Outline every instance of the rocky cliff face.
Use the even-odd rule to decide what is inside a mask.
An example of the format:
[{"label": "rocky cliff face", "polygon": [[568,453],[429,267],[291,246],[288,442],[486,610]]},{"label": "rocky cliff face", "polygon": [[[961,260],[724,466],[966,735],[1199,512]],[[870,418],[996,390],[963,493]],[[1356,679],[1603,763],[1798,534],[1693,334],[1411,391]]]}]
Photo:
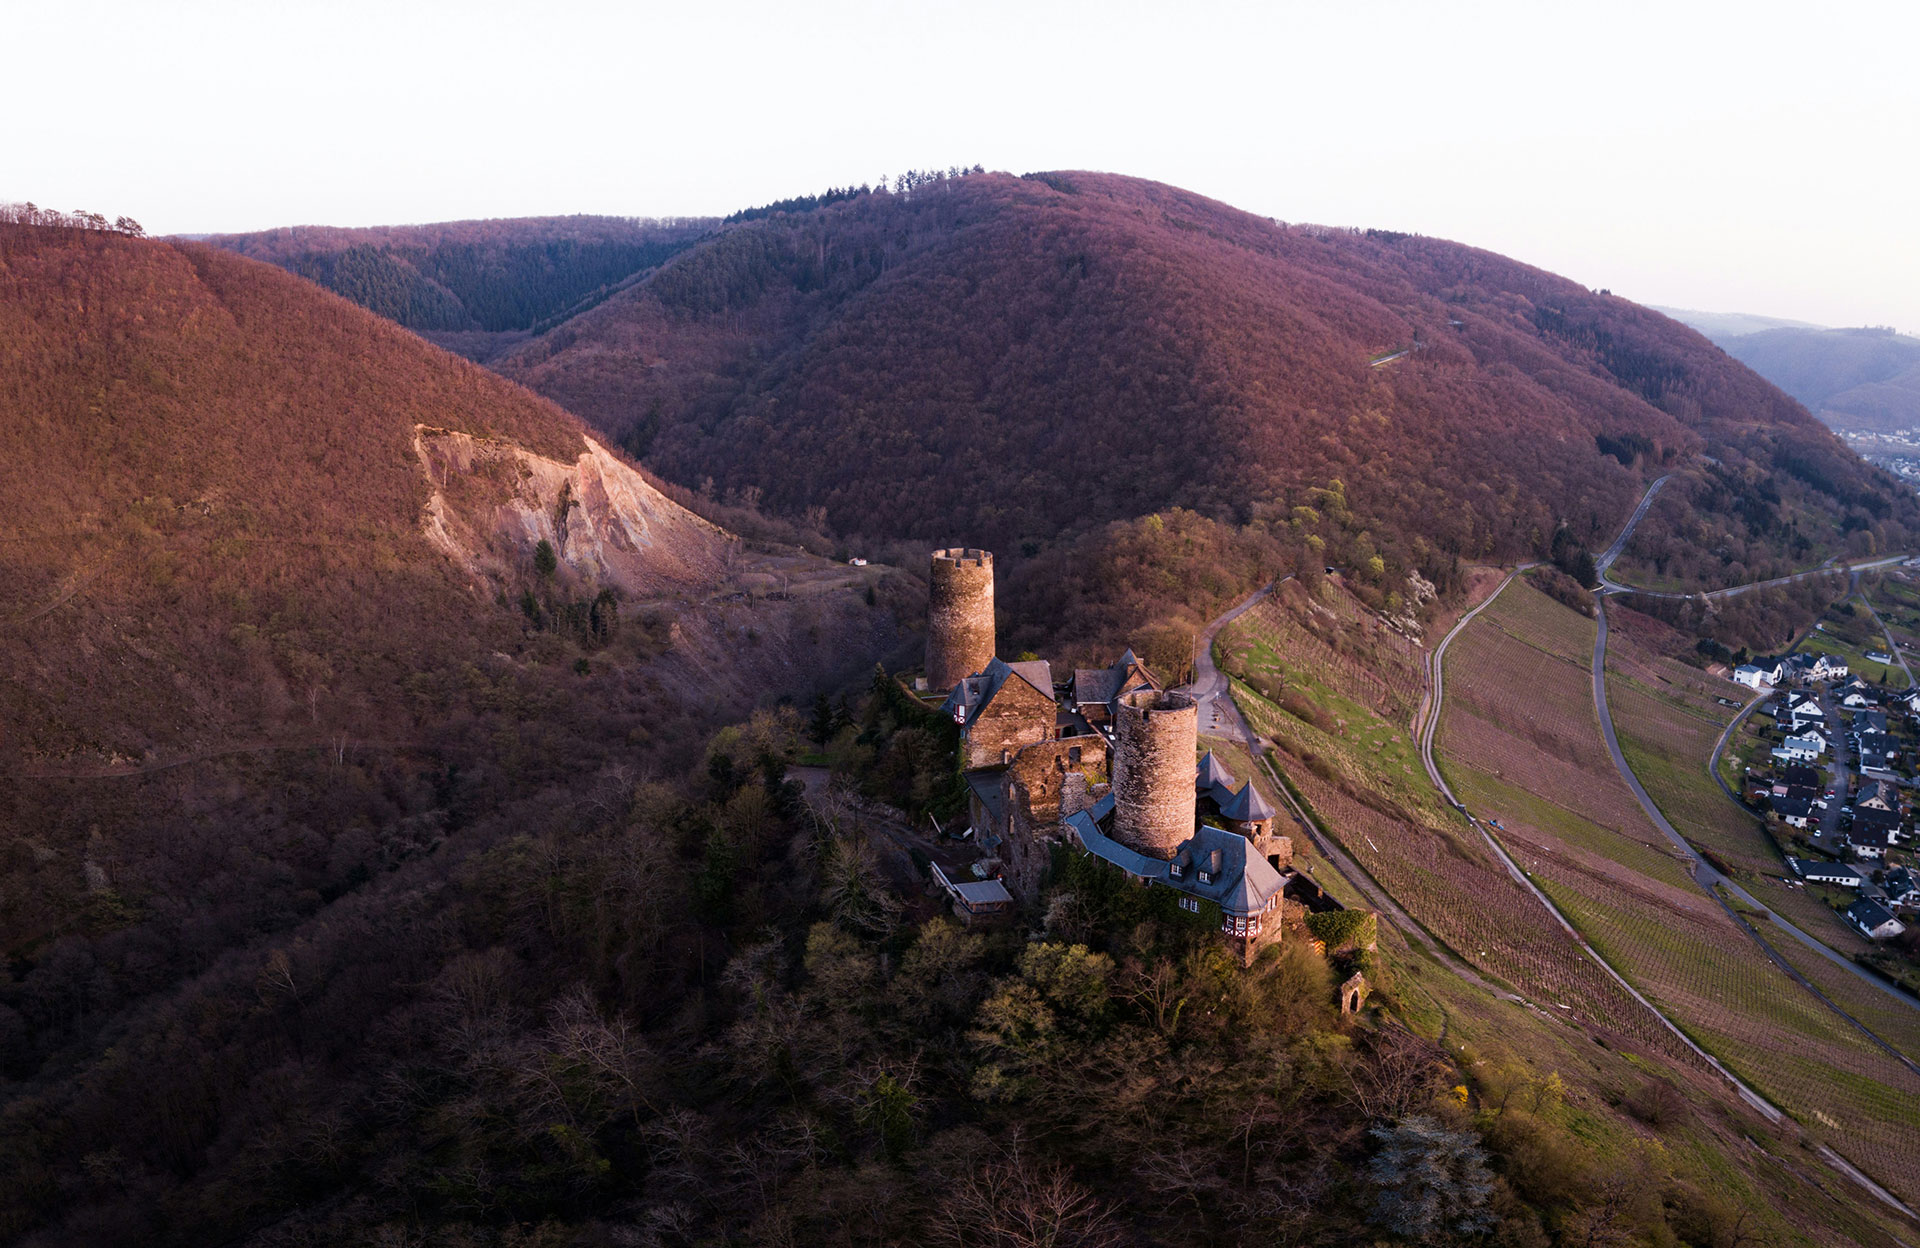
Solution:
[{"label": "rocky cliff face", "polygon": [[476,580],[501,580],[514,568],[527,566],[539,542],[549,541],[559,562],[577,577],[639,597],[656,597],[718,586],[738,544],[738,539],[669,500],[640,474],[591,439],[572,462],[537,454],[504,440],[479,438],[465,432],[418,425],[413,447],[432,490],[421,519],[428,538]]}]

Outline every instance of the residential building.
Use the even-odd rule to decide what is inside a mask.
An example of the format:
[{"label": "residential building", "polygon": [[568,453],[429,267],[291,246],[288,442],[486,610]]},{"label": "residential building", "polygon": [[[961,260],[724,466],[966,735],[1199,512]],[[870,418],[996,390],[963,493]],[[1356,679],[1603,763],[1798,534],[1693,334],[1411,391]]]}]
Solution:
[{"label": "residential building", "polygon": [[1076,669],[1072,683],[1072,701],[1077,712],[1091,725],[1102,727],[1112,722],[1115,704],[1122,695],[1141,689],[1159,689],[1163,686],[1129,648],[1112,667],[1096,669]]},{"label": "residential building", "polygon": [[1771,803],[1774,813],[1790,826],[1803,829],[1810,825],[1811,804],[1808,800],[1782,796],[1771,798]]},{"label": "residential building", "polygon": [[1845,912],[1846,920],[1864,935],[1873,940],[1886,940],[1902,934],[1907,928],[1883,904],[1870,898],[1862,897],[1854,902]]},{"label": "residential building", "polygon": [[1864,878],[1856,868],[1842,864],[1824,861],[1789,857],[1785,861],[1794,874],[1810,882],[1830,884],[1844,887],[1859,888],[1864,884]]},{"label": "residential building", "polygon": [[961,753],[965,770],[1009,763],[1014,752],[1023,747],[1062,736],[1061,714],[1053,693],[1050,670],[1046,661],[1029,661],[1010,664],[995,657],[981,671],[957,681],[941,709],[961,726]]},{"label": "residential building", "polygon": [[1853,804],[1857,810],[1897,811],[1901,808],[1898,787],[1891,781],[1881,779],[1868,782],[1857,791]]}]

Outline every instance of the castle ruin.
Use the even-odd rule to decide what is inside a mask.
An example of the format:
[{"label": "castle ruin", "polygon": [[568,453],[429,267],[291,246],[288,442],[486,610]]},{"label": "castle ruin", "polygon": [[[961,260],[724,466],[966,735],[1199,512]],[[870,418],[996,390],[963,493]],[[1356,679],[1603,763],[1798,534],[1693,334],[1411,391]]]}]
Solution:
[{"label": "castle ruin", "polygon": [[983,671],[994,658],[996,648],[993,585],[993,554],[982,549],[952,548],[933,551],[930,568],[928,634],[925,669],[930,689],[948,691],[968,676]]},{"label": "castle ruin", "polygon": [[1274,830],[1275,810],[1251,783],[1238,784],[1213,753],[1198,759],[1198,705],[1189,691],[1166,689],[1130,650],[1108,668],[1078,670],[1058,686],[1046,661],[1005,662],[993,654],[991,554],[971,549],[934,551],[926,684],[948,692],[941,709],[959,726],[959,753],[969,797],[969,827],[961,834],[987,856],[973,868],[1005,886],[1007,898],[1032,903],[1039,897],[1055,845],[1065,845],[1118,867],[1142,887],[1166,887],[1179,894],[1179,909],[1215,919],[1220,934],[1246,961],[1311,908],[1338,907],[1292,869],[1292,841]]},{"label": "castle ruin", "polygon": [[1195,759],[1197,752],[1197,704],[1193,698],[1180,692],[1145,689],[1120,696],[1113,728],[1116,751],[1112,782],[1115,799],[1114,838],[1150,857],[1171,860],[1196,827]]}]

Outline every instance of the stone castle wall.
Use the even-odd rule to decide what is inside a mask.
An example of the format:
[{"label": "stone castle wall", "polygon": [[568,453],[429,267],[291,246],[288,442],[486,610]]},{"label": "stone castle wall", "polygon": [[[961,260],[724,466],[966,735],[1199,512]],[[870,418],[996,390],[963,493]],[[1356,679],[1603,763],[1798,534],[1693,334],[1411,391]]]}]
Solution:
[{"label": "stone castle wall", "polygon": [[1196,826],[1196,789],[1197,705],[1192,697],[1178,692],[1142,690],[1120,698],[1115,723],[1113,786],[1115,798],[1113,838],[1155,858],[1171,859],[1180,844],[1193,836]]},{"label": "stone castle wall", "polygon": [[1011,677],[965,730],[962,743],[966,769],[993,767],[1008,763],[1023,748],[1050,740],[1056,733],[1058,709],[1054,701],[1016,676]]},{"label": "stone castle wall", "polygon": [[[1107,747],[1101,738],[1092,735],[1061,738],[1024,747],[1015,754],[1008,769],[1009,790],[1021,795],[1036,825],[1056,823],[1067,815],[1093,804],[1086,796],[1088,773],[1103,777],[1107,769]],[[1078,793],[1081,804],[1070,809],[1062,809],[1069,777],[1079,777]]]},{"label": "stone castle wall", "polygon": [[993,593],[993,557],[990,552],[969,548],[954,548],[933,551],[931,565],[926,674],[930,689],[947,691],[964,678],[984,669],[994,656],[996,647]]}]

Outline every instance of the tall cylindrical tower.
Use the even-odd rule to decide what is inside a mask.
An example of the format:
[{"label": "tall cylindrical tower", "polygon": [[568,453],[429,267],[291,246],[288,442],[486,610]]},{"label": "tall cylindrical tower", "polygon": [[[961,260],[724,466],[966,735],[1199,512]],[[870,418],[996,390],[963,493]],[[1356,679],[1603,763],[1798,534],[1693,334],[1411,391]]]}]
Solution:
[{"label": "tall cylindrical tower", "polygon": [[1197,702],[1185,693],[1144,689],[1120,697],[1114,722],[1115,750],[1113,773],[1113,838],[1153,858],[1172,859],[1179,845],[1193,836],[1196,829],[1196,778]]},{"label": "tall cylindrical tower", "polygon": [[969,548],[952,548],[933,551],[931,565],[928,638],[925,668],[930,689],[949,690],[962,679],[984,669],[996,654],[993,593],[993,555],[987,551]]}]

